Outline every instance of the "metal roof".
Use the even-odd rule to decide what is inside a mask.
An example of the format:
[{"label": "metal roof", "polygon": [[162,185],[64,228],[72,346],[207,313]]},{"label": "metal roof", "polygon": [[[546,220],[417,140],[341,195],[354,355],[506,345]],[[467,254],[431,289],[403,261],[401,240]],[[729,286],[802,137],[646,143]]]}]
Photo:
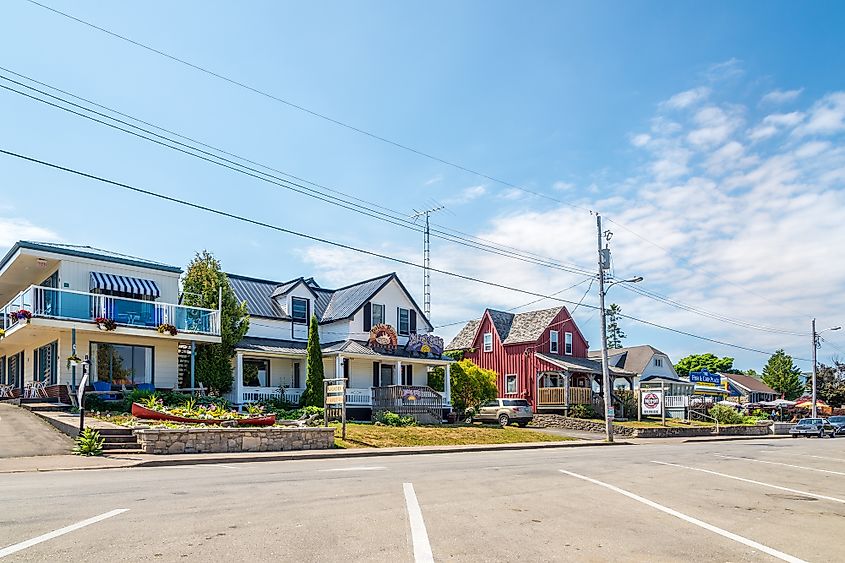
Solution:
[{"label": "metal roof", "polygon": [[235,349],[285,354],[305,354],[307,343],[302,341],[293,341],[267,338],[251,337],[243,337],[236,346]]},{"label": "metal roof", "polygon": [[[321,345],[322,354],[344,353],[370,356],[377,358],[399,359],[404,358],[426,361],[451,362],[451,359],[445,356],[441,359],[423,358],[414,357],[402,347],[398,347],[394,353],[388,354],[383,354],[376,351],[367,346],[366,342],[353,340],[346,340]],[[236,346],[237,350],[293,355],[305,355],[307,345],[306,341],[297,341],[278,339],[254,337],[244,337]]]},{"label": "metal roof", "polygon": [[18,241],[7,253],[0,262],[1,270],[18,250],[24,249],[55,253],[126,265],[141,267],[174,273],[182,273],[182,269],[178,267],[137,257],[97,248],[90,246],[59,243],[28,241]]},{"label": "metal roof", "polygon": [[350,317],[359,309],[395,275],[391,273],[383,276],[362,282],[357,283],[334,291],[323,313],[321,322],[326,322]]},{"label": "metal roof", "polygon": [[[586,358],[580,358],[572,356],[565,356],[554,354],[537,353],[536,356],[540,359],[565,370],[592,374],[597,375],[602,374],[602,366],[600,362]],[[612,375],[621,376],[633,376],[637,374],[623,369],[613,368],[608,370]]]},{"label": "metal roof", "polygon": [[281,319],[289,319],[288,315],[281,309],[272,297],[273,293],[280,283],[267,280],[263,280],[228,274],[229,283],[239,302],[246,301],[249,315]]}]

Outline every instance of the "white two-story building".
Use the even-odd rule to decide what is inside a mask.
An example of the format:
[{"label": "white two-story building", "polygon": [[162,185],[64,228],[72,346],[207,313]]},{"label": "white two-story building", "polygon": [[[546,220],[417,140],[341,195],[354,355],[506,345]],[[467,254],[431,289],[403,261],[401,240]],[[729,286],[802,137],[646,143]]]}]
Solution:
[{"label": "white two-story building", "polygon": [[299,278],[285,282],[270,281],[229,274],[230,283],[238,299],[247,303],[250,316],[248,335],[237,345],[234,385],[230,400],[239,404],[281,394],[296,403],[306,383],[306,354],[309,320],[314,314],[318,321],[325,377],[346,377],[348,382],[346,400],[355,417],[368,417],[370,411],[389,402],[407,406],[418,400],[421,405],[433,392],[427,388],[428,368],[443,365],[446,375],[444,392],[436,397],[444,409],[450,406],[449,358],[442,356],[443,340],[431,334],[434,328],[394,272],[337,289],[324,289],[311,278]]},{"label": "white two-story building", "polygon": [[90,360],[90,382],[107,382],[116,388],[147,384],[161,389],[179,386],[179,355],[191,350],[194,343],[220,342],[220,311],[180,305],[179,281],[181,268],[85,246],[19,241],[0,261],[0,384],[5,395],[22,396],[37,383],[52,396],[64,396],[67,386],[75,387],[82,377],[82,365],[68,359]]}]

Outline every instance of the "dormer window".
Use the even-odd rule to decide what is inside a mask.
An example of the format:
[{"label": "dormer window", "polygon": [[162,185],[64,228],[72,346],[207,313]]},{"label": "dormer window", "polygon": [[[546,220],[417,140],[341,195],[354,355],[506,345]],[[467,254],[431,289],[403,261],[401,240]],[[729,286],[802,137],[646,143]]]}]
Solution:
[{"label": "dormer window", "polygon": [[662,358],[658,358],[656,356],[654,359],[654,366],[657,367],[662,367]]},{"label": "dormer window", "polygon": [[371,306],[371,326],[375,326],[379,324],[383,324],[385,321],[385,306],[382,304],[377,304],[373,303]]},{"label": "dormer window", "polygon": [[292,297],[291,308],[291,318],[294,323],[301,323],[308,324],[308,300],[303,298]]}]

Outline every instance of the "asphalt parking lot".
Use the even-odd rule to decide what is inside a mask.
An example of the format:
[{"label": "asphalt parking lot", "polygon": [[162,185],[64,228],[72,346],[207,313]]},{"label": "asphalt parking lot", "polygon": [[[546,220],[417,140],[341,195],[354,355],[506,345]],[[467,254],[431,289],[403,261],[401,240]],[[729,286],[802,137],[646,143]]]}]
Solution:
[{"label": "asphalt parking lot", "polygon": [[388,458],[318,460],[0,475],[0,556],[10,561],[173,561],[210,560],[351,561],[645,561],[845,561],[845,439],[789,439],[694,443],[667,443],[630,446],[426,455]]}]

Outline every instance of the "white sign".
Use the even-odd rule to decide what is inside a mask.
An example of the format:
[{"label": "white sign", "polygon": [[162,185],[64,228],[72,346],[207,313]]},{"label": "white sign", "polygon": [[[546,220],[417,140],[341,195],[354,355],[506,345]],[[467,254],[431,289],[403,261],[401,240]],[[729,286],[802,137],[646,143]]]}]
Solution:
[{"label": "white sign", "polygon": [[607,409],[607,419],[612,420],[615,418],[615,410],[612,406]]},{"label": "white sign", "polygon": [[641,415],[661,415],[663,406],[663,391],[641,390]]}]

